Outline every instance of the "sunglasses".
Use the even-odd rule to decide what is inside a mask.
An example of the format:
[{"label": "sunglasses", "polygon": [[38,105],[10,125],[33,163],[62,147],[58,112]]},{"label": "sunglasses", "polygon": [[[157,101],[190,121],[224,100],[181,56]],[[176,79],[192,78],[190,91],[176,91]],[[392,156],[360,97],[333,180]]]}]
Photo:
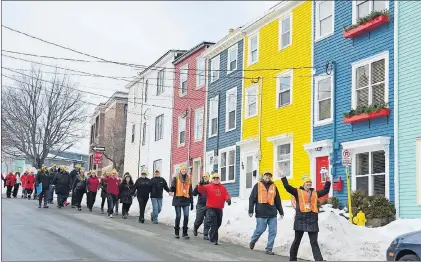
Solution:
[{"label": "sunglasses", "polygon": [[213,180],[219,180],[219,178],[218,177],[214,177]]}]

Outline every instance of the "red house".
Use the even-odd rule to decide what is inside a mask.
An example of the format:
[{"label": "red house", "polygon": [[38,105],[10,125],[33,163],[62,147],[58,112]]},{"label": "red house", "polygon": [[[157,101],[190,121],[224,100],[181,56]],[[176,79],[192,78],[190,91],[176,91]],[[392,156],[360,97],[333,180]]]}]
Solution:
[{"label": "red house", "polygon": [[206,121],[205,120],[206,88],[206,61],[201,55],[207,48],[214,44],[209,42],[202,42],[172,62],[175,67],[174,81],[173,118],[171,164],[173,172],[172,176],[178,172],[181,165],[186,164],[189,168],[189,172],[192,176],[193,185],[197,184],[203,171],[203,163]]}]

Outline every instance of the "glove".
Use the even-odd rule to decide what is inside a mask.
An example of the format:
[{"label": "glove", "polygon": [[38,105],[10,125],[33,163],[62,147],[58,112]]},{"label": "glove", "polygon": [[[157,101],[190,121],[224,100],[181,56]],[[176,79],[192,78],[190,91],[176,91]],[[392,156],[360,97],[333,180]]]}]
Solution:
[{"label": "glove", "polygon": [[193,203],[191,203],[191,208],[190,206],[191,212],[194,208],[194,207]]},{"label": "glove", "polygon": [[253,217],[253,213],[249,213],[249,217]]},{"label": "glove", "polygon": [[228,199],[227,202],[230,207],[231,204],[231,199]]}]

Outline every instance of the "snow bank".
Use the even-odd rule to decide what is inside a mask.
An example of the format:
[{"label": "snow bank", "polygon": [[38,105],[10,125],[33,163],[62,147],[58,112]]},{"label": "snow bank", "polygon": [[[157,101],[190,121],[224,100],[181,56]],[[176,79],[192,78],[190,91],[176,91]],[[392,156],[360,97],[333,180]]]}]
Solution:
[{"label": "snow bank", "polygon": [[[421,230],[421,219],[416,219],[398,220],[380,228],[370,228],[360,227],[350,224],[348,220],[339,215],[345,213],[343,211],[331,208],[331,206],[328,205],[321,207],[324,212],[319,214],[319,243],[324,259],[330,261],[334,260],[345,261],[366,261],[371,260],[384,261],[385,257],[386,251],[392,240],[398,235],[417,230]],[[241,200],[233,197],[231,206],[225,206],[222,225],[220,229],[219,234],[221,241],[225,241],[245,246],[248,246],[251,237],[255,228],[255,218],[248,217],[248,200]],[[295,212],[292,207],[287,204],[284,207],[285,217],[278,222],[277,236],[276,238],[274,252],[280,255],[289,256],[289,250],[294,237],[293,225]],[[163,205],[163,209],[159,217],[159,222],[172,226],[174,225],[175,213],[172,204],[172,197],[168,196],[164,196]],[[304,235],[298,254],[299,258],[309,260],[313,260],[312,253],[308,237]],[[255,249],[264,250],[267,240],[267,232],[265,232],[256,245]],[[138,205],[135,198],[130,211],[130,216],[137,216],[139,211]],[[191,232],[195,218],[195,211],[190,211],[189,228]],[[145,213],[145,219],[148,220],[152,211],[151,201],[149,201]],[[100,193],[94,206],[99,207],[101,202]],[[203,229],[203,225],[199,231]]]}]

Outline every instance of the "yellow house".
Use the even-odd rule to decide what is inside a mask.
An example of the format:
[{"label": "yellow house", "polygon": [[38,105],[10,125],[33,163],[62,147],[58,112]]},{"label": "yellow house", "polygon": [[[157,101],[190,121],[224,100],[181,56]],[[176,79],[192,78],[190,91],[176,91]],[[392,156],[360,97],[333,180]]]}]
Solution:
[{"label": "yellow house", "polygon": [[286,173],[291,185],[298,186],[304,174],[309,174],[309,158],[303,146],[311,141],[311,97],[312,75],[312,1],[285,1],[272,8],[266,15],[247,26],[243,31],[245,35],[243,95],[242,106],[242,139],[238,144],[241,148],[241,176],[243,181],[240,195],[246,197],[259,178],[259,174],[269,171],[273,173],[275,182],[279,189],[282,199],[290,199],[290,195],[285,191],[281,183],[277,170],[281,169]]}]

